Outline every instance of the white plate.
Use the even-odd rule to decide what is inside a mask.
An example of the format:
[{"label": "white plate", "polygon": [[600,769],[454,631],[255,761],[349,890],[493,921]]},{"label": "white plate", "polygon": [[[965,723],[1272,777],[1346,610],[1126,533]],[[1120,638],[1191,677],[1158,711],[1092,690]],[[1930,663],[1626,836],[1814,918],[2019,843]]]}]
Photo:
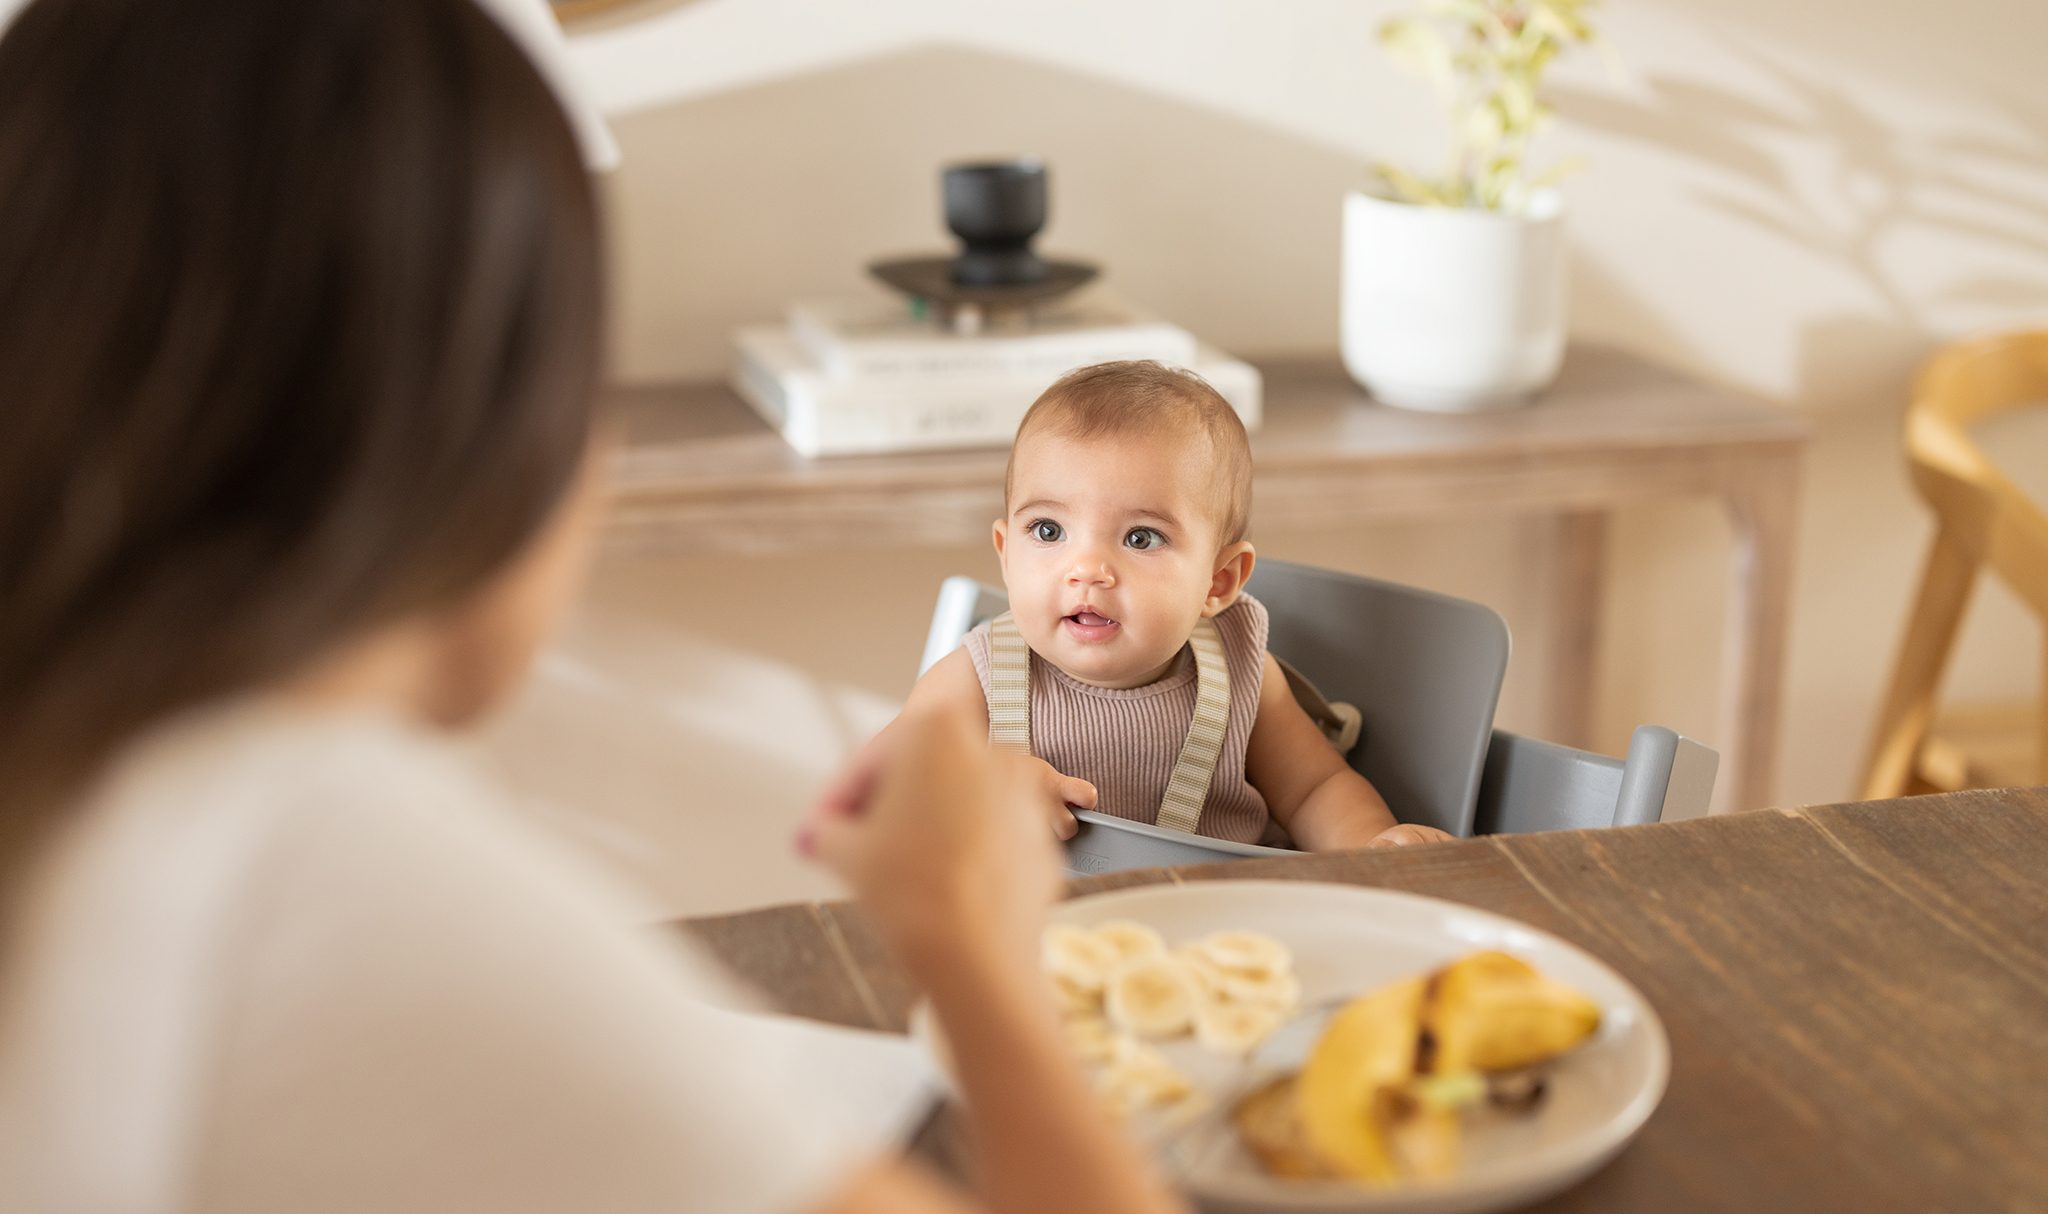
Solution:
[{"label": "white plate", "polygon": [[[1545,1099],[1533,1115],[1480,1114],[1469,1119],[1462,1168],[1450,1181],[1371,1190],[1339,1183],[1282,1181],[1261,1174],[1221,1119],[1179,1141],[1163,1162],[1205,1210],[1461,1214],[1519,1206],[1565,1188],[1607,1162],[1643,1125],[1664,1093],[1669,1066],[1667,1041],[1659,1020],[1640,994],[1614,971],[1573,944],[1517,921],[1434,898],[1355,886],[1291,881],[1204,881],[1181,885],[1149,886],[1082,897],[1054,907],[1052,919],[1086,926],[1116,918],[1148,923],[1174,945],[1221,930],[1250,929],[1273,935],[1293,950],[1305,1008],[1361,993],[1481,949],[1508,950],[1599,1003],[1603,1022],[1595,1038],[1554,1067]],[[1162,1050],[1199,1086],[1222,1098],[1243,1090],[1250,1077],[1242,1066],[1220,1062],[1189,1042]],[[1260,1070],[1297,1067],[1316,1038],[1317,1022],[1286,1029],[1257,1054]],[[915,1031],[928,1039],[921,1016]]]}]

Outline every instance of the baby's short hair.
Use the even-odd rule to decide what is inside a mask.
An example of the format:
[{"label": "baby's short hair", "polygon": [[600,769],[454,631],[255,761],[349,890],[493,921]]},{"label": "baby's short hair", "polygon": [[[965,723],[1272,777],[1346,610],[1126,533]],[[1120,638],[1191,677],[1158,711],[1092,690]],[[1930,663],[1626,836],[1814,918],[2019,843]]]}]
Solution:
[{"label": "baby's short hair", "polygon": [[1101,363],[1072,370],[1044,391],[1027,411],[1015,435],[1005,476],[1005,504],[1010,501],[1016,451],[1028,436],[1040,430],[1079,440],[1172,432],[1183,435],[1199,434],[1206,438],[1214,464],[1213,493],[1222,544],[1243,540],[1248,533],[1251,499],[1252,464],[1249,440],[1241,419],[1224,398],[1198,374],[1154,361],[1128,360]]}]

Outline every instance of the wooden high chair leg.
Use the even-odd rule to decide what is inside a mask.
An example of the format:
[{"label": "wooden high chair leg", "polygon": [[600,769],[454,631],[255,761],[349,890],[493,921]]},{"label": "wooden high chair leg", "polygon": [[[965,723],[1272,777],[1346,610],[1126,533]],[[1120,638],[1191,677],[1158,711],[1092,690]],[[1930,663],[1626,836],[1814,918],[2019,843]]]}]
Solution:
[{"label": "wooden high chair leg", "polygon": [[1937,532],[1879,721],[1861,794],[1865,800],[1907,796],[1921,745],[1927,734],[1942,673],[1976,580],[1979,561],[1944,530]]}]

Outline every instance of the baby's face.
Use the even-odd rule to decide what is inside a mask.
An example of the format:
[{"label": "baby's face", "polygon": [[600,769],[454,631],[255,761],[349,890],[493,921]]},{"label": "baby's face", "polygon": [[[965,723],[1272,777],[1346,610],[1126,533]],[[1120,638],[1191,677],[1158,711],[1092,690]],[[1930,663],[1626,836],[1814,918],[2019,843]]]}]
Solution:
[{"label": "baby's face", "polygon": [[1205,611],[1221,543],[1212,464],[1205,439],[1111,438],[1076,440],[1046,433],[1027,436],[1013,457],[1009,514],[995,525],[995,542],[1021,637],[1035,652],[1083,682],[1108,687],[1137,687],[1163,675]]}]

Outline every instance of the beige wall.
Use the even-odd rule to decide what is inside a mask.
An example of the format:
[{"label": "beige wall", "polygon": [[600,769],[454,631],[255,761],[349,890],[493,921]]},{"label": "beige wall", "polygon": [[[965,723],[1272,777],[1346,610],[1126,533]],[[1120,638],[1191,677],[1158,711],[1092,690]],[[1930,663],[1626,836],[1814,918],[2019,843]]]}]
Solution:
[{"label": "beige wall", "polygon": [[[616,374],[632,381],[719,373],[732,326],[774,318],[790,297],[857,288],[871,256],[941,246],[934,169],[950,158],[1030,151],[1052,163],[1055,214],[1044,245],[1104,262],[1117,286],[1241,355],[1330,349],[1335,341],[1338,197],[1378,158],[1427,161],[1440,131],[1426,90],[1376,56],[1370,31],[1394,6],[1345,0],[773,3],[702,0],[577,35],[571,52],[614,117],[625,163],[608,183],[615,219]],[[1561,121],[1545,151],[1591,163],[1566,189],[1573,215],[1575,331],[1625,343],[1811,416],[1818,426],[1805,493],[1779,801],[1849,796],[1928,529],[1899,468],[1894,426],[1911,368],[1943,338],[2048,320],[2048,100],[2036,85],[2048,7],[2021,0],[1843,6],[1783,0],[1656,0],[1606,6],[1618,72],[1591,57],[1560,72]],[[689,909],[808,894],[824,887],[772,854],[812,785],[855,738],[885,719],[907,686],[935,582],[948,571],[990,572],[981,551],[890,550],[740,562],[677,552],[610,556],[582,621],[493,747],[571,828],[654,885],[664,907]],[[1627,515],[1617,527],[1600,714],[1602,742],[1618,750],[1632,724],[1653,719],[1711,739],[1727,528],[1711,507],[1678,505]],[[1540,526],[1505,518],[1472,523],[1258,536],[1263,551],[1442,587],[1496,604],[1521,637],[1502,714],[1509,725],[1537,731],[1549,545]],[[2039,630],[1996,588],[1979,600],[1952,684],[1968,696],[2026,695],[2042,670]],[[2003,435],[2003,461],[2048,493],[2048,427]],[[827,627],[807,622],[822,588],[840,613]]]}]

